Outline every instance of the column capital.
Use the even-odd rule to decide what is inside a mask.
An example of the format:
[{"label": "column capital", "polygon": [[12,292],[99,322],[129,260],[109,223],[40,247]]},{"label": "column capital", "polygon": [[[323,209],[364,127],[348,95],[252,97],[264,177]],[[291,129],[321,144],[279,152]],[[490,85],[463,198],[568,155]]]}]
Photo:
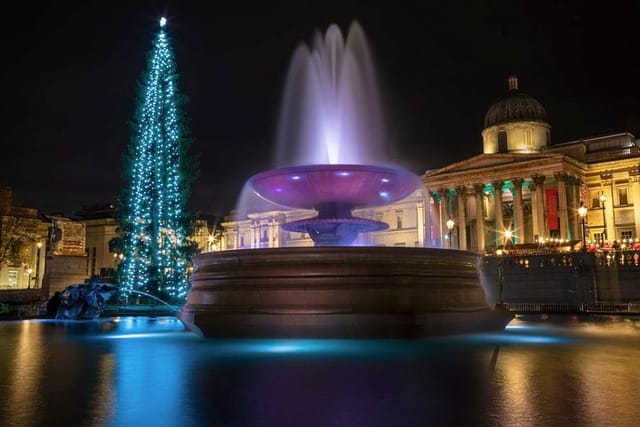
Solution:
[{"label": "column capital", "polygon": [[430,192],[431,197],[433,197],[435,203],[440,203],[441,200],[443,195],[443,190],[441,189],[437,190],[431,191]]},{"label": "column capital", "polygon": [[463,195],[466,193],[467,187],[464,185],[460,185],[455,187],[455,190],[458,195]]},{"label": "column capital", "polygon": [[540,186],[542,187],[546,179],[546,176],[542,175],[534,175],[532,178],[533,183],[538,186]]},{"label": "column capital", "polygon": [[640,182],[640,175],[633,175],[629,177],[629,182],[632,183],[636,183]]},{"label": "column capital", "polygon": [[522,178],[512,178],[510,181],[513,183],[517,190],[521,190],[524,182],[524,179]]},{"label": "column capital", "polygon": [[567,184],[574,185],[578,186],[581,185],[582,181],[581,179],[573,175],[569,175],[567,179]]},{"label": "column capital", "polygon": [[558,172],[554,173],[554,178],[555,176],[556,180],[561,181],[566,183],[569,178],[569,175],[565,172]]},{"label": "column capital", "polygon": [[475,194],[479,194],[478,193],[482,194],[485,187],[485,184],[473,184],[472,188],[473,188]]},{"label": "column capital", "polygon": [[497,192],[497,190],[501,189],[504,184],[504,181],[502,180],[497,180],[499,181],[495,181],[491,182],[492,185],[495,191]]}]

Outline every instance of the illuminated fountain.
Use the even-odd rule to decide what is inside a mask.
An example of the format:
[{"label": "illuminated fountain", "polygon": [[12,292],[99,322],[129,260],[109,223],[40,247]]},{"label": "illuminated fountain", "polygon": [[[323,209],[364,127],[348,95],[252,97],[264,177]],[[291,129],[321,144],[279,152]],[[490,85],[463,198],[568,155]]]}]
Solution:
[{"label": "illuminated fountain", "polygon": [[312,49],[302,43],[294,54],[287,77],[278,135],[277,168],[251,177],[247,186],[262,199],[283,207],[316,210],[317,216],[283,224],[285,230],[309,234],[316,247],[254,249],[202,254],[195,257],[191,288],[180,318],[191,328],[208,337],[340,337],[385,338],[418,337],[504,328],[511,316],[488,307],[480,279],[478,254],[464,251],[417,248],[351,246],[360,233],[386,229],[387,223],[353,216],[353,209],[387,205],[407,197],[420,189],[421,181],[418,176],[400,167],[386,163],[384,125],[371,58],[362,29],[354,22],[345,40],[337,26],[331,25],[325,35],[316,34]]},{"label": "illuminated fountain", "polygon": [[351,216],[353,209],[386,205],[404,198],[412,194],[420,184],[419,178],[406,170],[381,166],[359,165],[310,165],[278,169],[258,174],[250,179],[249,184],[259,195],[268,201],[290,208],[317,210],[318,216],[284,224],[282,228],[288,231],[308,233],[316,246],[347,246],[352,244],[359,233],[383,230],[389,227],[385,222]]}]

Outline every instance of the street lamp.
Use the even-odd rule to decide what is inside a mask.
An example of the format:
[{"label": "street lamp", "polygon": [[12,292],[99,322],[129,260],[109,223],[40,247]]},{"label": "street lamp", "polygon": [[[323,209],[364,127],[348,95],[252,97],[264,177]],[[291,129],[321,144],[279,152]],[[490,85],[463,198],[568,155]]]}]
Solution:
[{"label": "street lamp", "polygon": [[602,210],[603,222],[604,229],[603,234],[605,243],[608,239],[607,234],[606,216],[605,207],[606,195],[602,192],[599,197],[600,202]]},{"label": "street lamp", "polygon": [[452,230],[455,224],[455,223],[450,216],[449,219],[446,221],[446,225],[448,229],[449,249],[450,248],[452,247]]},{"label": "street lamp", "polygon": [[36,258],[36,266],[34,281],[34,287],[39,287],[40,270],[40,266],[41,260],[40,261],[41,253],[41,249],[43,245],[41,241],[36,242],[37,249]]},{"label": "street lamp", "polygon": [[582,247],[583,251],[586,250],[586,229],[585,220],[587,213],[587,209],[583,202],[581,202],[581,204],[579,208],[578,209],[578,213],[581,218],[582,234]]},{"label": "street lamp", "polygon": [[513,231],[509,228],[504,231],[505,243],[504,242],[505,249],[508,249],[508,245],[507,243],[511,241],[513,237]]}]

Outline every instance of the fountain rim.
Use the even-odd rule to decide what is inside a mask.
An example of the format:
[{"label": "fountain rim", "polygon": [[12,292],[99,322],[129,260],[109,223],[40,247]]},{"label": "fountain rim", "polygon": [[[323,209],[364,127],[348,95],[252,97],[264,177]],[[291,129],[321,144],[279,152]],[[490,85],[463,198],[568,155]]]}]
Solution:
[{"label": "fountain rim", "polygon": [[[420,176],[402,167],[398,166],[374,164],[362,164],[352,163],[338,164],[329,163],[325,164],[307,164],[288,166],[273,169],[258,173],[249,178],[247,183],[259,197],[272,203],[275,203],[288,208],[305,209],[316,209],[316,206],[310,206],[307,204],[284,204],[264,196],[258,189],[257,182],[267,179],[271,180],[281,176],[294,176],[298,174],[329,173],[336,173],[340,172],[351,173],[382,174],[387,174],[402,178],[407,180],[407,182],[414,181],[413,188],[409,191],[404,191],[401,196],[391,198],[383,203],[367,203],[355,202],[351,204],[351,208],[364,208],[374,206],[380,206],[392,203],[408,196],[414,191],[418,189],[422,183]],[[343,199],[338,202],[349,204],[348,200]]]}]

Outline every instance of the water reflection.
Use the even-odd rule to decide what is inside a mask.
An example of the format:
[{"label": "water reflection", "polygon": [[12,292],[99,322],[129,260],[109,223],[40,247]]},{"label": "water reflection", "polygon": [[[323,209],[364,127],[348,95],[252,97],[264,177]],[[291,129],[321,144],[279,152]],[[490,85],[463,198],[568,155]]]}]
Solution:
[{"label": "water reflection", "polygon": [[0,425],[112,425],[197,426],[204,425],[261,426],[282,425],[327,426],[522,425],[633,425],[640,414],[635,404],[640,398],[639,342],[640,328],[634,320],[550,319],[545,321],[515,320],[504,333],[470,335],[418,341],[299,340],[206,340],[186,331],[177,319],[136,317],[96,322],[21,321],[0,323],[0,391],[5,401],[0,407]]}]

